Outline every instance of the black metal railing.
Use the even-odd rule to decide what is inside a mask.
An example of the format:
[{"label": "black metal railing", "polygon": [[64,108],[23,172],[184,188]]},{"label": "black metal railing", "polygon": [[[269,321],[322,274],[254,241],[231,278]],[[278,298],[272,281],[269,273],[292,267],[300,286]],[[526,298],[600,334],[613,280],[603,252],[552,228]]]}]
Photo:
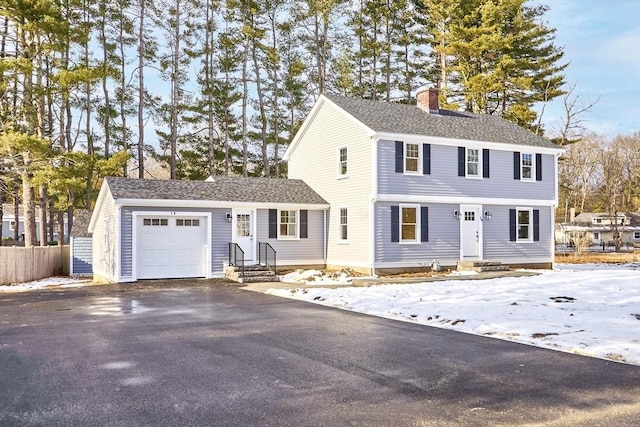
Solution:
[{"label": "black metal railing", "polygon": [[276,268],[276,252],[273,248],[269,243],[258,243],[259,253],[258,258],[259,264],[267,266],[271,270],[277,275]]},{"label": "black metal railing", "polygon": [[228,262],[230,266],[240,267],[242,276],[244,276],[244,266],[245,268],[244,252],[237,243],[233,243],[229,242],[229,255]]}]

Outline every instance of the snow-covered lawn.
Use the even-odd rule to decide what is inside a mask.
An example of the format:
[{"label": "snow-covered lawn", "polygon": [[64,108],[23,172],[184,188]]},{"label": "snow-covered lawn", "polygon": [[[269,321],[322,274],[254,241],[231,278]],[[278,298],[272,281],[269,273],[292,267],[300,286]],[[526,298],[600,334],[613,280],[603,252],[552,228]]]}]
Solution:
[{"label": "snow-covered lawn", "polygon": [[8,285],[4,285],[0,286],[0,293],[7,292],[20,292],[30,290],[42,289],[48,287],[55,286],[64,288],[85,286],[91,280],[85,279],[73,279],[75,278],[56,276],[58,277],[52,277],[35,281]]},{"label": "snow-covered lawn", "polygon": [[[616,264],[558,265],[555,271],[546,271],[537,276],[480,280],[457,280],[395,285],[382,285],[365,288],[352,287],[333,289],[318,287],[290,290],[270,289],[267,293],[383,317],[508,340],[568,352],[640,365],[640,263]],[[347,282],[347,278],[340,277],[339,283]],[[324,284],[333,283],[327,279]]]}]

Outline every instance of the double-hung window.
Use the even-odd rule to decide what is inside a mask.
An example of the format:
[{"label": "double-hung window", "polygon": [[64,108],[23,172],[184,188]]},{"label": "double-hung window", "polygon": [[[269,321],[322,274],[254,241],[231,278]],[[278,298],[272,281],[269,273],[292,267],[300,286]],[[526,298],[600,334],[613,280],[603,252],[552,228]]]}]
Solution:
[{"label": "double-hung window", "polygon": [[634,231],[634,232],[633,236],[634,240],[640,240],[640,231]]},{"label": "double-hung window", "polygon": [[521,180],[532,180],[535,178],[534,167],[533,154],[527,153],[521,153]]},{"label": "double-hung window", "polygon": [[517,241],[533,241],[533,236],[532,217],[533,217],[531,209],[517,209]]},{"label": "double-hung window", "polygon": [[9,229],[10,231],[14,231],[16,226],[16,222],[14,221],[10,221],[9,225]]},{"label": "double-hung window", "polygon": [[466,165],[466,176],[475,177],[480,177],[480,163],[479,150],[475,149],[467,148]]},{"label": "double-hung window", "polygon": [[405,173],[420,173],[420,148],[419,144],[409,143],[405,143]]},{"label": "double-hung window", "polygon": [[401,222],[400,227],[401,232],[400,239],[401,242],[418,242],[418,233],[419,225],[418,206],[404,206],[400,205],[400,218]]},{"label": "double-hung window", "polygon": [[343,147],[338,150],[338,178],[344,178],[348,176],[348,152],[347,147]]},{"label": "double-hung window", "polygon": [[293,210],[281,210],[279,217],[279,237],[284,238],[293,238],[297,237],[297,211]]},{"label": "double-hung window", "polygon": [[348,208],[340,208],[339,211],[338,237],[338,241],[345,244],[348,240]]}]

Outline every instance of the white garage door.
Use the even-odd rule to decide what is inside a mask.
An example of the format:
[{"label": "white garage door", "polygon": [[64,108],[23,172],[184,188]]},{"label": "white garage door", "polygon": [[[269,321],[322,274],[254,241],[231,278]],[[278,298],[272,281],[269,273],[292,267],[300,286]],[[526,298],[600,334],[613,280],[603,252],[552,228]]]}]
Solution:
[{"label": "white garage door", "polygon": [[136,226],[137,239],[136,250],[136,274],[138,279],[205,277],[206,275],[206,217],[144,216],[138,216]]}]

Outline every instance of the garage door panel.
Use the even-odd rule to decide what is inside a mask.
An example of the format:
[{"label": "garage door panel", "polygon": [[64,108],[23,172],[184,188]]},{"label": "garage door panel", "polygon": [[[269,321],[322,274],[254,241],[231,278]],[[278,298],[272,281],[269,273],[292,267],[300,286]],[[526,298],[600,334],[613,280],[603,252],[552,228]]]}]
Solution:
[{"label": "garage door panel", "polygon": [[158,216],[140,216],[136,224],[137,230],[136,262],[137,266],[136,275],[138,279],[200,277],[206,276],[206,249],[207,237],[206,217],[165,217],[166,221],[160,221]]}]

